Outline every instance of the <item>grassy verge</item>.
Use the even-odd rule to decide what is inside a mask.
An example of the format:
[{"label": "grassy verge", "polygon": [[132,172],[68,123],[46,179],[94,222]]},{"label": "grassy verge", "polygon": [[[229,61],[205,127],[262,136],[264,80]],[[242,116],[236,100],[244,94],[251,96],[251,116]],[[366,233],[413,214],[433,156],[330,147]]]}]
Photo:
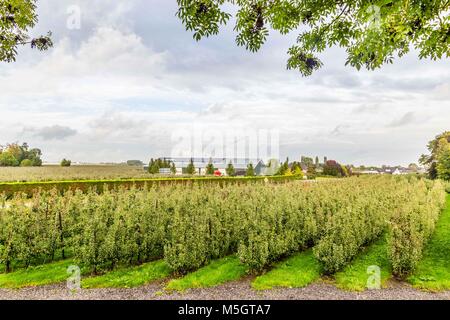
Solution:
[{"label": "grassy verge", "polygon": [[122,288],[127,288],[140,286],[170,276],[171,270],[163,260],[159,260],[151,262],[142,265],[130,268],[123,268],[112,271],[100,276],[86,278],[82,280],[82,288],[106,288],[110,287],[115,288],[121,287]]},{"label": "grassy verge", "polygon": [[238,258],[234,256],[229,256],[224,258],[213,261],[208,265],[179,279],[175,279],[169,282],[166,288],[168,290],[174,290],[183,291],[190,288],[211,287],[230,281],[238,280],[239,279],[246,275],[247,269],[243,264],[241,264]]},{"label": "grassy verge", "polygon": [[436,226],[435,232],[425,249],[423,259],[420,261],[416,270],[407,280],[415,287],[433,291],[450,290],[450,195],[447,195],[447,203],[446,208],[442,214]]},{"label": "grassy verge", "polygon": [[45,285],[57,283],[65,281],[70,276],[67,272],[68,267],[74,264],[72,260],[65,260],[28,268],[9,273],[0,274],[0,288],[8,288],[15,289],[32,286]]},{"label": "grassy verge", "polygon": [[364,291],[367,287],[367,281],[370,276],[367,271],[369,266],[376,266],[380,267],[381,273],[381,286],[383,287],[388,279],[391,277],[391,269],[387,249],[387,241],[385,236],[382,237],[362,251],[354,260],[341,271],[335,274],[336,285],[341,289],[355,291]]},{"label": "grassy verge", "polygon": [[277,263],[273,269],[265,274],[258,277],[252,282],[252,287],[257,290],[262,290],[271,289],[275,287],[304,287],[320,278],[321,274],[321,268],[319,263],[314,256],[311,249],[297,254],[282,262]]}]

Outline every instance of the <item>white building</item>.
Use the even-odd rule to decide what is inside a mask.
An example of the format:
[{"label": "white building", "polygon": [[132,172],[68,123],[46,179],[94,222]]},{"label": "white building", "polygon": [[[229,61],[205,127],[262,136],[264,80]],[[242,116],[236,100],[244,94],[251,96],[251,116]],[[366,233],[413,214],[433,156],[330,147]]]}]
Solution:
[{"label": "white building", "polygon": [[217,158],[161,158],[159,159],[169,161],[174,163],[177,170],[177,175],[186,174],[186,170],[192,159],[195,169],[196,167],[196,174],[201,175],[205,175],[207,165],[211,162],[216,170],[220,171],[222,175],[226,175],[226,169],[230,162],[235,169],[236,175],[245,175],[248,166],[251,162],[255,169],[255,173],[261,176],[265,167],[264,163],[258,159],[239,159]]}]

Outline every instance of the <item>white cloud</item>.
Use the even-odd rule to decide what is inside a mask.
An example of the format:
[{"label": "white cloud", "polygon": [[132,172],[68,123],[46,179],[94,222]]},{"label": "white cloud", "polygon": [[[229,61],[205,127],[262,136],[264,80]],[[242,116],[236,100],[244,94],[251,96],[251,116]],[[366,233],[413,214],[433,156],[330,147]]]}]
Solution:
[{"label": "white cloud", "polygon": [[[119,161],[137,157],[143,160],[169,152],[171,147],[170,134],[176,127],[188,127],[195,123],[207,128],[221,128],[238,127],[280,130],[282,156],[325,155],[345,162],[392,163],[410,163],[424,151],[426,142],[440,131],[447,129],[450,118],[450,104],[448,66],[444,62],[418,61],[413,54],[373,72],[344,67],[345,51],[333,48],[323,55],[324,68],[310,78],[303,78],[295,72],[285,70],[286,50],[295,40],[295,34],[285,38],[274,33],[262,51],[254,55],[235,45],[233,32],[228,27],[221,35],[196,43],[174,15],[176,4],[163,1],[60,1],[43,0],[40,9],[39,31],[51,29],[55,31],[56,47],[45,53],[22,51],[19,61],[13,65],[0,65],[0,136],[7,141],[30,139],[42,148],[46,159],[56,161],[65,156],[77,161]],[[24,128],[52,128],[53,125],[76,130],[77,134],[68,137],[70,144],[56,140],[46,141],[42,135],[24,135]],[[65,29],[66,9],[69,4],[79,4],[82,10],[82,29],[76,32]]]}]

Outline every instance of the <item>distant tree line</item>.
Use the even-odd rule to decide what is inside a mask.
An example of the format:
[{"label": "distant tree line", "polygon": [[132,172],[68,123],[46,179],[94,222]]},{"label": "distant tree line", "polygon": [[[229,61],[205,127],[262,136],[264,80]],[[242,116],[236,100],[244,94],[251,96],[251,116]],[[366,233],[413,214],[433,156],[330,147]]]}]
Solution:
[{"label": "distant tree line", "polygon": [[0,146],[0,166],[5,167],[16,167],[20,166],[25,167],[37,166],[41,166],[42,162],[41,158],[42,154],[41,150],[37,148],[30,149],[28,144],[25,142],[21,145],[18,143],[11,143],[4,146]]},{"label": "distant tree line", "polygon": [[[302,177],[306,174],[309,179],[315,179],[318,174],[322,173],[323,175],[339,177],[346,177],[352,174],[352,166],[344,166],[333,160],[329,160],[324,156],[324,163],[320,163],[319,157],[313,158],[302,156],[300,161],[295,161],[290,163],[288,157],[281,165],[277,159],[269,160],[267,167],[271,169],[269,174],[266,172],[267,175],[294,176]],[[158,174],[162,168],[170,168],[172,174],[176,174],[176,169],[175,165],[172,161],[164,159],[151,159],[149,165],[148,171],[152,174]],[[199,168],[196,169],[193,158],[191,158],[187,166],[183,169],[183,173],[189,175],[193,175],[197,173]],[[205,175],[215,175],[218,169],[214,165],[211,158],[204,168]],[[237,173],[231,160],[226,167],[225,170],[227,176],[236,176]],[[245,176],[256,176],[256,167],[251,163],[249,163],[245,171]]]}]

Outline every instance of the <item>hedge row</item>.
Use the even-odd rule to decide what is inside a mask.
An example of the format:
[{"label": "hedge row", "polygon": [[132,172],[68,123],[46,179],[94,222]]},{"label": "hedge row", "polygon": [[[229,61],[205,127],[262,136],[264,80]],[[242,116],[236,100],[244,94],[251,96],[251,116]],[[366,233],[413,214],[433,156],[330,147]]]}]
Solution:
[{"label": "hedge row", "polygon": [[51,191],[56,190],[62,194],[67,191],[81,190],[84,192],[91,190],[101,193],[105,190],[121,188],[129,189],[134,188],[149,188],[156,185],[168,185],[179,184],[183,185],[196,184],[218,184],[222,186],[226,184],[238,184],[254,182],[264,182],[266,179],[272,182],[284,182],[301,179],[299,177],[293,176],[256,176],[252,177],[197,177],[165,178],[135,179],[97,180],[84,180],[62,181],[17,182],[0,183],[0,194],[4,194],[9,198],[18,193],[25,193],[29,197],[38,191]]}]

